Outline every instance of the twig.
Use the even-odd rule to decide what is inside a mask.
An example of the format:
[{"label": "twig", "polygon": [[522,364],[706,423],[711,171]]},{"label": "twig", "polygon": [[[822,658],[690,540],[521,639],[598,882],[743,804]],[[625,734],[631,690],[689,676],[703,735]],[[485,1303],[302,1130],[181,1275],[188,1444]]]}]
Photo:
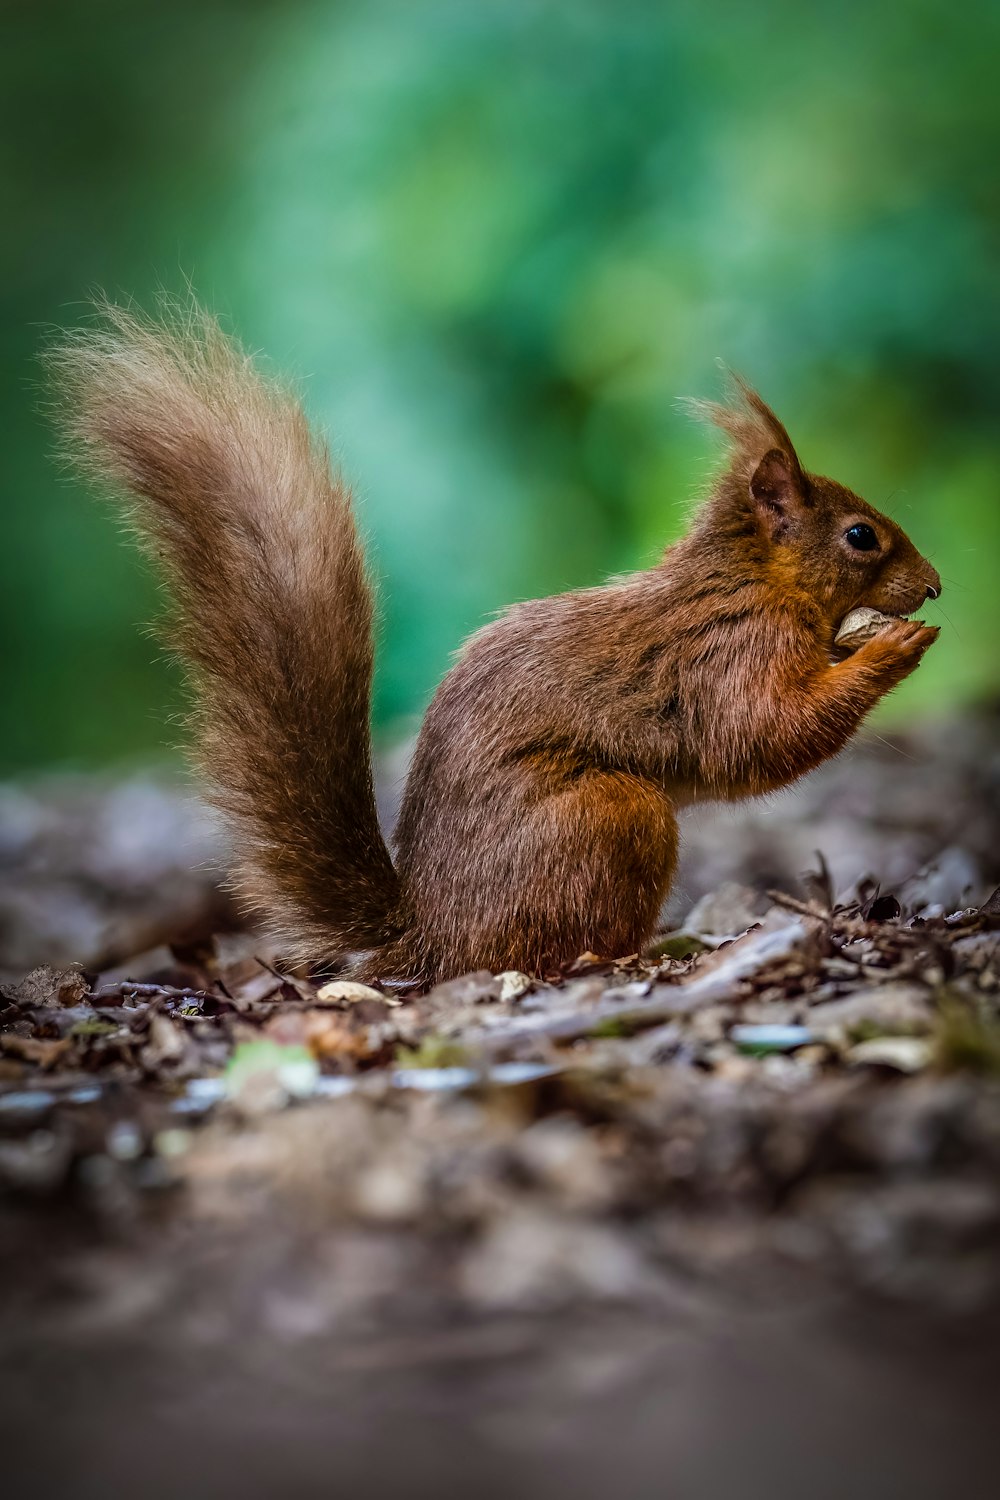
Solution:
[{"label": "twig", "polygon": [[767,894],[768,898],[777,905],[783,908],[811,918],[815,920],[827,920],[831,914],[829,910],[822,907],[815,901],[806,902],[787,893],[776,890],[769,890]]},{"label": "twig", "polygon": [[785,958],[802,945],[808,936],[808,928],[799,920],[776,930],[757,930],[731,946],[724,961],[709,972],[679,984],[657,984],[649,994],[640,997],[625,991],[616,996],[612,994],[585,1009],[554,1014],[543,1012],[495,1024],[463,1037],[463,1043],[493,1051],[519,1043],[546,1039],[562,1043],[584,1037],[607,1023],[616,1023],[636,1029],[684,1015],[702,1007],[735,998],[742,983],[776,959]]},{"label": "twig", "polygon": [[90,992],[87,998],[90,1003],[95,1004],[114,999],[122,999],[129,996],[153,999],[162,997],[183,1000],[193,1000],[204,1001],[218,999],[203,989],[183,988],[151,982],[138,982],[125,980],[113,983]]},{"label": "twig", "polygon": [[293,975],[279,969],[257,954],[253,960],[263,969],[283,984],[294,990],[300,1000],[310,1005],[316,1005],[316,993],[314,989]]}]

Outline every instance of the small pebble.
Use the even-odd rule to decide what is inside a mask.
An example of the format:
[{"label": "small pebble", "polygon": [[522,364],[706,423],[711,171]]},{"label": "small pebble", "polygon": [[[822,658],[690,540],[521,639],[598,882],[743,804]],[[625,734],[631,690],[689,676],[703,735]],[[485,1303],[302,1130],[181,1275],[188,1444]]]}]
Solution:
[{"label": "small pebble", "polygon": [[108,1154],[120,1161],[136,1160],[143,1152],[143,1137],[137,1125],[131,1121],[121,1120],[112,1125],[107,1133],[106,1142]]},{"label": "small pebble", "polygon": [[36,1090],[25,1090],[0,1095],[0,1114],[23,1118],[35,1114],[42,1114],[56,1103],[55,1097],[50,1091]]},{"label": "small pebble", "polygon": [[181,1156],[189,1149],[193,1139],[191,1131],[175,1127],[158,1132],[154,1140],[155,1149],[160,1156],[167,1158],[175,1158]]},{"label": "small pebble", "polygon": [[501,972],[497,977],[500,982],[500,989],[499,998],[501,1002],[511,1002],[518,999],[534,986],[534,981],[529,975],[515,970]]},{"label": "small pebble", "polygon": [[806,1045],[816,1040],[813,1032],[805,1026],[786,1024],[741,1024],[731,1027],[729,1034],[731,1040],[741,1051],[753,1053],[787,1052]]},{"label": "small pebble", "polygon": [[83,1085],[70,1090],[66,1096],[67,1101],[74,1104],[86,1104],[95,1102],[101,1098],[102,1088],[98,1085]]},{"label": "small pebble", "polygon": [[912,1036],[884,1036],[865,1041],[852,1048],[847,1055],[848,1061],[856,1064],[879,1065],[889,1067],[901,1072],[910,1073],[918,1072],[928,1065],[933,1055],[932,1044],[927,1038]]}]

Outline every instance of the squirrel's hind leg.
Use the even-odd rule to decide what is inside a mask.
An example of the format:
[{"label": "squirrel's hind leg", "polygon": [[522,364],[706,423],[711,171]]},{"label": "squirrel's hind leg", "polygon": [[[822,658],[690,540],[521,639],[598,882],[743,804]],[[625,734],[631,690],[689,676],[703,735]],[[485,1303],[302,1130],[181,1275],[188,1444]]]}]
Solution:
[{"label": "squirrel's hind leg", "polygon": [[438,977],[445,978],[474,969],[519,970],[540,975],[553,972],[588,951],[610,958],[637,952],[654,931],[661,904],[670,887],[677,856],[677,829],[673,806],[665,793],[652,783],[625,773],[591,769],[528,807],[522,804],[490,847],[488,859],[478,866],[476,885],[455,883],[452,897],[457,909],[442,926],[447,933],[462,935],[458,941],[430,942],[438,956]]}]

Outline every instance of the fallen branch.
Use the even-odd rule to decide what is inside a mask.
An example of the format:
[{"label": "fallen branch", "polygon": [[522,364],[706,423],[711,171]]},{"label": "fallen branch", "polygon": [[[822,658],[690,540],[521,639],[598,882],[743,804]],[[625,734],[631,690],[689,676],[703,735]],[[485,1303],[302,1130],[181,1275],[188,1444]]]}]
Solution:
[{"label": "fallen branch", "polygon": [[678,984],[656,983],[648,992],[643,981],[612,992],[585,1008],[520,1016],[513,1020],[506,1018],[463,1037],[464,1044],[493,1052],[526,1042],[542,1040],[565,1042],[588,1036],[597,1029],[611,1025],[637,1029],[670,1020],[709,1005],[732,1000],[738,995],[741,985],[775,960],[786,958],[804,944],[810,931],[804,921],[793,921],[777,929],[760,929],[735,942],[720,961],[708,972]]}]

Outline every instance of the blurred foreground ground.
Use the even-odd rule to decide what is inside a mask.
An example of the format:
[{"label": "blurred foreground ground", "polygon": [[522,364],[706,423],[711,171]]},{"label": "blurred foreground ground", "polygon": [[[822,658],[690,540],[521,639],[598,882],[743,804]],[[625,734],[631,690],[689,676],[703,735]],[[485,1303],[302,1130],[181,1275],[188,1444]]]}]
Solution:
[{"label": "blurred foreground ground", "polygon": [[5,981],[0,988],[0,1233],[4,1322],[0,1401],[10,1493],[244,1495],[539,1493],[797,1497],[994,1495],[997,1446],[993,1413],[1000,1352],[1000,856],[998,720],[986,714],[858,748],[770,807],[701,814],[688,822],[681,876],[652,955],[612,964],[589,958],[545,982],[479,973],[422,995],[362,993],[340,979],[292,971],[238,924],[204,868],[219,847],[201,811],[150,783],[8,792],[3,799]]}]

